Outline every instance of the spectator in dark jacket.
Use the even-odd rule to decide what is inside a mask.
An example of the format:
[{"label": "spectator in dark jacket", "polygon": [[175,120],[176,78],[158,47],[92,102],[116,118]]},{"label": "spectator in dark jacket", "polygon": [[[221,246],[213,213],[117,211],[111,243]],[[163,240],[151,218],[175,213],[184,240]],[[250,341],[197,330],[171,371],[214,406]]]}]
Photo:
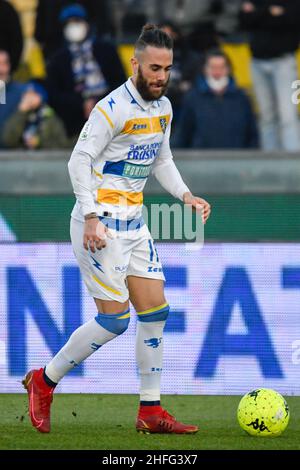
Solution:
[{"label": "spectator in dark jacket", "polygon": [[90,34],[90,30],[85,9],[78,5],[72,5],[63,9],[60,16],[63,26],[64,34],[67,44],[55,54],[48,65],[48,83],[49,103],[54,109],[64,122],[68,135],[72,136],[77,135],[98,100],[127,80],[115,47],[108,41],[101,39],[94,39]]},{"label": "spectator in dark jacket", "polygon": [[256,121],[248,98],[244,92],[236,86],[230,75],[231,68],[228,57],[221,51],[215,50],[207,54],[204,65],[204,76],[199,76],[192,90],[187,94],[173,143],[175,147],[190,148],[215,149],[253,148],[258,146]]},{"label": "spectator in dark jacket", "polygon": [[[41,45],[46,61],[63,45],[63,37],[61,25],[59,19],[60,11],[65,7],[75,2],[71,0],[38,0],[35,28],[35,38]],[[108,0],[77,0],[77,3],[83,6],[86,10],[91,24],[94,29],[96,34],[101,35],[106,34],[110,36],[113,29],[110,13],[111,9],[108,4]]]},{"label": "spectator in dark jacket", "polygon": [[12,73],[17,69],[21,56],[23,47],[23,38],[21,26],[20,22],[19,17],[13,6],[5,0],[0,0],[0,49],[8,52],[10,59]]},{"label": "spectator in dark jacket", "polygon": [[12,80],[11,75],[11,66],[9,54],[4,50],[0,50],[0,80],[5,84],[5,90],[1,89],[0,104],[0,147],[3,147],[3,141],[2,139],[4,126],[6,122],[10,117],[17,109],[20,101],[24,92],[26,91],[27,85]]},{"label": "spectator in dark jacket", "polygon": [[260,112],[260,125],[262,145],[265,150],[274,150],[282,148],[286,150],[296,151],[300,149],[299,126],[298,122],[297,107],[291,100],[292,91],[291,85],[297,78],[297,71],[295,53],[299,45],[300,17],[300,0],[252,0],[242,3],[240,16],[241,22],[241,27],[250,32],[250,45],[253,57],[252,62],[252,73],[254,88]]},{"label": "spectator in dark jacket", "polygon": [[3,127],[2,138],[4,144],[6,148],[24,148],[32,150],[37,149],[49,149],[70,147],[73,142],[69,142],[65,134],[63,123],[56,117],[54,111],[46,104],[47,96],[43,87],[37,83],[33,82],[28,84],[29,87],[22,96],[17,109],[9,118]]}]

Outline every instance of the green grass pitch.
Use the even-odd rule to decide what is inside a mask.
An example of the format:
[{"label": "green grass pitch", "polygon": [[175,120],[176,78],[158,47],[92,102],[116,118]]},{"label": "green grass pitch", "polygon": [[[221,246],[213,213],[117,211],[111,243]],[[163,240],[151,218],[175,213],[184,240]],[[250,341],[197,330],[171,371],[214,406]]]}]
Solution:
[{"label": "green grass pitch", "polygon": [[40,434],[31,426],[27,412],[27,394],[0,394],[0,449],[76,449],[135,450],[139,449],[150,450],[170,450],[183,449],[187,450],[226,449],[236,450],[241,449],[258,450],[262,449],[279,450],[300,450],[300,397],[286,397],[291,413],[290,423],[282,436],[275,438],[262,438],[250,437],[240,429],[236,419],[236,411],[241,396],[163,396],[162,404],[179,419],[185,422],[200,425],[200,431],[194,435],[146,435],[137,433],[134,426],[139,396],[129,395],[58,394],[54,397],[52,416],[52,430],[50,434]]}]

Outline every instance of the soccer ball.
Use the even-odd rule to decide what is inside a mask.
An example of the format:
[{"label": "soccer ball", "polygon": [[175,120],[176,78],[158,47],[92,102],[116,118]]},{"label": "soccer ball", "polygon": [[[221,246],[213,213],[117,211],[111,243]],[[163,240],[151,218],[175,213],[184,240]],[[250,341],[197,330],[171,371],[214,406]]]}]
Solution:
[{"label": "soccer ball", "polygon": [[238,421],[243,430],[252,436],[269,437],[279,436],[286,428],[288,424],[290,415],[288,405],[284,398],[277,392],[273,390],[261,388],[252,391],[244,395],[239,404],[237,414]]}]

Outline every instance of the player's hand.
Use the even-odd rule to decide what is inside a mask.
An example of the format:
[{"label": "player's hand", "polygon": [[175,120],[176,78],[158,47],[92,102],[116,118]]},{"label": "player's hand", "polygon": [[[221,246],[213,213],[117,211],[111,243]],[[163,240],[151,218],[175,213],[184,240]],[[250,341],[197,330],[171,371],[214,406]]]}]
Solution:
[{"label": "player's hand", "polygon": [[106,246],[106,238],[113,238],[111,233],[106,226],[102,223],[96,218],[92,218],[85,221],[84,232],[84,238],[83,243],[86,250],[90,249],[94,254],[97,248],[100,250]]},{"label": "player's hand", "polygon": [[205,224],[210,215],[211,211],[211,207],[209,203],[205,200],[199,197],[193,196],[193,194],[189,192],[183,194],[183,200],[184,204],[186,204],[190,205],[200,212],[202,216],[202,222]]}]

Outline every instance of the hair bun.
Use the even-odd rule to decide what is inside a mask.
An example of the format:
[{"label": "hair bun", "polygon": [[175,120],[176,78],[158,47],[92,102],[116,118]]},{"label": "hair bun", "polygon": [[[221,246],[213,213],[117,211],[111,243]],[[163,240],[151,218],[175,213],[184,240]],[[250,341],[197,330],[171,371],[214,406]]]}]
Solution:
[{"label": "hair bun", "polygon": [[151,46],[159,48],[166,48],[170,50],[173,48],[173,42],[172,38],[155,24],[147,23],[143,27],[140,35],[135,44],[135,52],[139,52],[144,50],[147,46]]},{"label": "hair bun", "polygon": [[156,25],[154,24],[148,23],[144,25],[142,29],[142,34],[143,32],[152,31],[158,29]]}]

